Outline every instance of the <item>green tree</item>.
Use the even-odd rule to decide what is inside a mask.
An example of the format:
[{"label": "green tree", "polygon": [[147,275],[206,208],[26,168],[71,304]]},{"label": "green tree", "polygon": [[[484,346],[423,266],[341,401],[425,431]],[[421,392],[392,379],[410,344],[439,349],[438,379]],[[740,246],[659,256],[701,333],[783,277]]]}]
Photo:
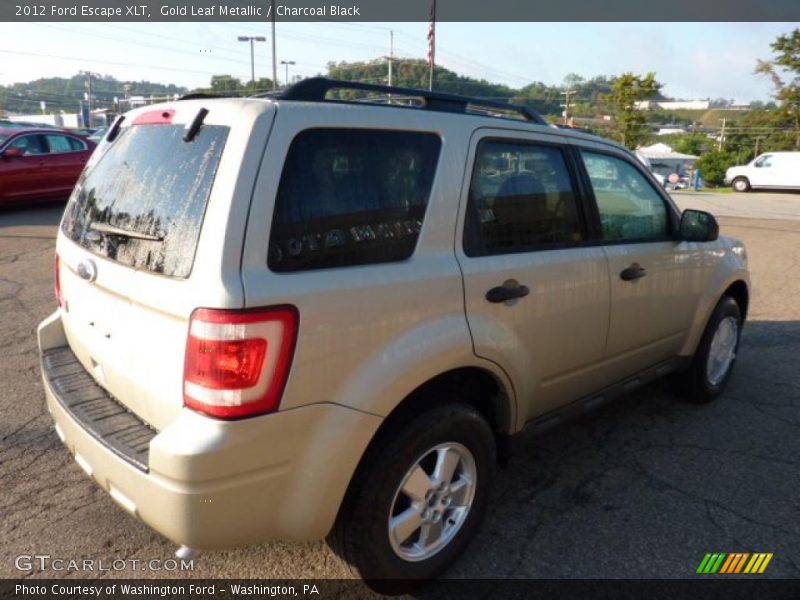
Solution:
[{"label": "green tree", "polygon": [[714,141],[708,138],[706,134],[697,132],[691,133],[684,133],[662,136],[658,139],[662,139],[677,152],[690,155],[699,156],[713,147]]},{"label": "green tree", "polygon": [[242,91],[243,87],[242,82],[237,78],[235,78],[228,74],[221,74],[217,75],[212,75],[210,83],[211,89],[215,92],[237,92]]},{"label": "green tree", "polygon": [[655,78],[655,73],[651,72],[644,76],[637,75],[627,72],[616,78],[612,85],[610,93],[605,95],[605,99],[609,102],[615,113],[616,123],[615,133],[617,138],[622,144],[631,149],[635,149],[639,143],[646,135],[646,118],[644,113],[637,108],[637,102],[649,99],[657,95],[662,86]]},{"label": "green tree", "polygon": [[706,153],[694,162],[695,168],[700,170],[702,179],[706,185],[716,187],[722,185],[726,170],[737,163],[737,156],[735,152],[713,150]]},{"label": "green tree", "polygon": [[780,36],[771,45],[774,55],[773,59],[768,61],[758,60],[756,72],[770,77],[775,88],[775,97],[779,103],[777,114],[778,121],[782,121],[793,129],[794,147],[800,150],[800,29],[795,29],[792,33]]}]

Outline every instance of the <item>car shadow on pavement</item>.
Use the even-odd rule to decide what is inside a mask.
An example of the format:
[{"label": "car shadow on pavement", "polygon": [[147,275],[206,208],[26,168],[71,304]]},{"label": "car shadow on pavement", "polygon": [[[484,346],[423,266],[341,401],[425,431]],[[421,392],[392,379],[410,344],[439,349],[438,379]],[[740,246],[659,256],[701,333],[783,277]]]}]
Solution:
[{"label": "car shadow on pavement", "polygon": [[[508,468],[498,471],[484,529],[444,577],[469,578],[691,578],[706,551],[754,551],[775,552],[769,575],[800,578],[800,526],[796,517],[800,508],[800,375],[796,358],[800,353],[800,321],[757,321],[746,324],[735,372],[723,396],[708,405],[696,405],[674,396],[666,380],[656,382],[599,410],[540,435],[523,434]],[[436,598],[436,582],[418,594],[426,598]]]},{"label": "car shadow on pavement", "polygon": [[65,208],[65,203],[62,201],[58,202],[49,202],[40,204],[33,206],[28,205],[17,207],[0,208],[0,236],[9,237],[3,233],[3,229],[24,226],[46,227],[50,226],[57,227],[60,221]]}]

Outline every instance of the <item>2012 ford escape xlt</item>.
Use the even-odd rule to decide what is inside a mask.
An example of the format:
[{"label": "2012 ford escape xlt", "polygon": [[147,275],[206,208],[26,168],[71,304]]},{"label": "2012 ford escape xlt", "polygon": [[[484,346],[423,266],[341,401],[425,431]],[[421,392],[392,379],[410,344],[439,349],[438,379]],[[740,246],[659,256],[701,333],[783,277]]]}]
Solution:
[{"label": "2012 ford escape xlt", "polygon": [[[133,110],[115,123],[85,169],[68,204],[56,243],[56,311],[38,327],[46,397],[59,435],[82,468],[125,509],[176,543],[192,549],[216,549],[277,539],[329,538],[335,550],[366,580],[433,578],[463,550],[484,515],[494,466],[509,436],[527,427],[550,424],[669,373],[684,396],[701,403],[719,396],[730,376],[748,306],[749,282],[742,243],[719,236],[713,215],[688,209],[682,213],[632,154],[608,140],[547,126],[538,115],[514,106],[414,90],[311,78],[277,96],[245,99],[195,98]],[[330,99],[329,92],[340,88],[373,101]]]}]

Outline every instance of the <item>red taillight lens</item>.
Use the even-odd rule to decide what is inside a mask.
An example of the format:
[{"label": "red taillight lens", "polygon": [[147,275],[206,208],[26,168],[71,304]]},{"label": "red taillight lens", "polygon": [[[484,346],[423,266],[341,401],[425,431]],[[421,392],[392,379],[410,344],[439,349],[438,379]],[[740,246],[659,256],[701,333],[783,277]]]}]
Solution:
[{"label": "red taillight lens", "polygon": [[61,292],[60,273],[60,258],[58,254],[56,254],[54,263],[55,277],[55,294],[57,305],[60,309],[64,306],[64,302],[63,297]]},{"label": "red taillight lens", "polygon": [[261,372],[267,347],[267,341],[263,339],[229,340],[208,340],[190,336],[188,340],[185,371],[186,381],[211,389],[244,389],[252,387],[257,384]]},{"label": "red taillight lens", "polygon": [[294,307],[277,307],[257,310],[230,310],[196,309],[191,317],[186,350],[184,377],[184,405],[213,417],[231,419],[249,417],[277,410],[288,376],[297,335],[298,315]]}]

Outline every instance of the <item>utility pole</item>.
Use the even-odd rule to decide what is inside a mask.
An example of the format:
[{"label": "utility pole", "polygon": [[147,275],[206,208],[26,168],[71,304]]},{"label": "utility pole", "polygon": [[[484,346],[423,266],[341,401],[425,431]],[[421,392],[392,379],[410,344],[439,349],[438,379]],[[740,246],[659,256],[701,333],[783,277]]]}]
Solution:
[{"label": "utility pole", "polygon": [[[384,56],[388,63],[388,85],[391,86],[393,85],[393,64],[395,59],[393,52],[393,32],[394,31],[390,30],[390,52],[388,56]],[[388,93],[388,103],[392,103],[391,99],[392,95]]]},{"label": "utility pole", "polygon": [[759,136],[756,136],[755,141],[755,152],[754,157],[757,157],[759,154],[759,150],[760,140],[763,139]]},{"label": "utility pole", "polygon": [[721,131],[718,143],[718,151],[721,152],[723,148],[725,136],[726,120],[724,117],[722,120],[721,118],[722,124]]},{"label": "utility pole", "polygon": [[92,73],[89,71],[85,71],[84,73],[87,77],[85,85],[87,91],[88,117],[88,123],[84,126],[90,128],[92,125],[92,112],[93,108],[92,89]]},{"label": "utility pole", "polygon": [[277,90],[277,67],[276,44],[276,13],[275,0],[271,0],[271,19],[272,41],[272,70],[273,90]]},{"label": "utility pole", "polygon": [[565,96],[565,104],[560,105],[564,108],[564,124],[569,126],[570,116],[570,109],[571,105],[570,100],[570,96],[575,93],[575,90],[570,90],[568,89],[560,94]]},{"label": "utility pole", "polygon": [[390,52],[388,57],[386,57],[388,61],[388,85],[391,86],[393,85],[393,63],[394,59],[393,52],[393,32],[394,31],[390,30]]}]

